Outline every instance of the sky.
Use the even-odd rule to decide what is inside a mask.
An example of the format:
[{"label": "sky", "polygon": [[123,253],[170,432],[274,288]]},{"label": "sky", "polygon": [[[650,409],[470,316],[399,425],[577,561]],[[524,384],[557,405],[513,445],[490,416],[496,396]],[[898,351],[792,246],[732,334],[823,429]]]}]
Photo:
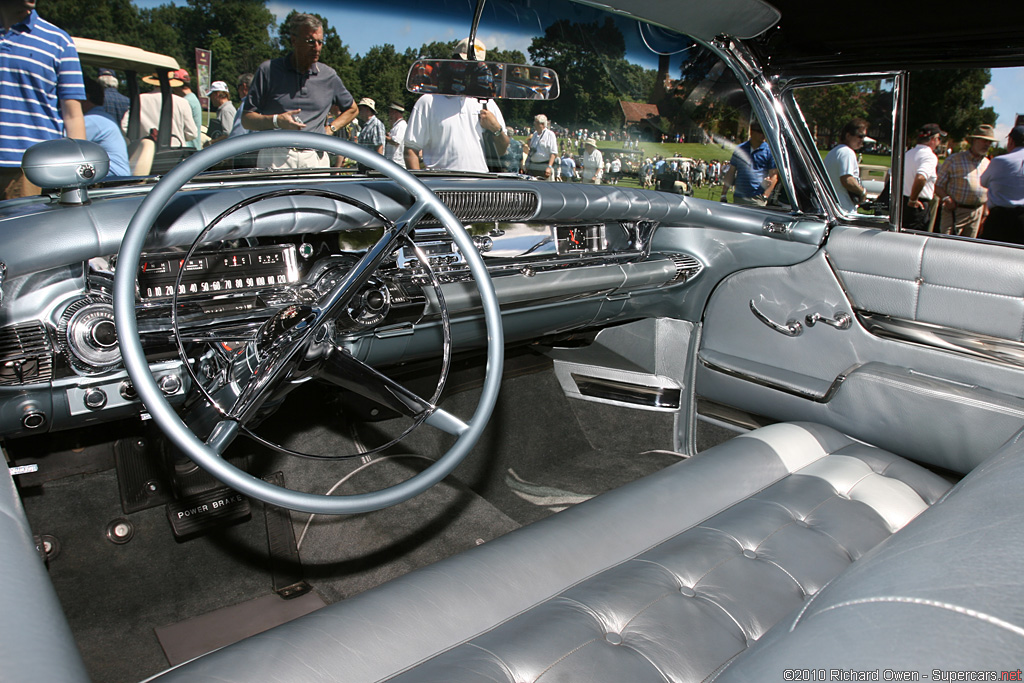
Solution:
[{"label": "sky", "polygon": [[[319,14],[335,29],[352,54],[363,55],[373,46],[391,42],[400,53],[409,47],[417,48],[424,43],[457,40],[467,36],[474,0],[446,0],[453,9],[440,20],[399,12],[382,17],[377,3],[346,2],[347,8],[341,9],[337,0],[309,0],[301,6],[303,10]],[[996,135],[1002,142],[1013,125],[1017,113],[1024,114],[1024,68],[992,69],[992,80],[983,92],[984,104],[997,111]],[[487,47],[498,45],[507,50],[517,49],[527,55],[530,40],[527,35],[492,27],[512,24],[493,19],[489,22],[486,10],[478,36]],[[296,6],[293,1],[287,3],[270,0],[267,6],[280,22]],[[640,53],[633,46],[639,47],[638,37],[627,34],[627,51],[630,58]],[[146,8],[166,4],[174,0],[134,0],[137,6]],[[542,13],[549,2],[539,0],[534,7],[539,23],[543,23]],[[442,3],[434,0],[424,0],[423,6],[434,12]],[[359,6],[367,6],[366,11],[360,11]]]}]

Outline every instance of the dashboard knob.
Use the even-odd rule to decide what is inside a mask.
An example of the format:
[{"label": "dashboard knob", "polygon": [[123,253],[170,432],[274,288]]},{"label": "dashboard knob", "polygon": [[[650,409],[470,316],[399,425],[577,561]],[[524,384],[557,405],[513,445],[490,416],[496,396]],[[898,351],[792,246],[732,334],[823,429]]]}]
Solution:
[{"label": "dashboard knob", "polygon": [[93,324],[90,331],[91,340],[95,344],[97,348],[106,349],[112,348],[117,346],[117,341],[116,328],[114,322],[102,319]]},{"label": "dashboard knob", "polygon": [[125,400],[132,401],[138,398],[138,395],[131,381],[129,380],[125,380],[120,383],[119,392],[120,396]]},{"label": "dashboard knob", "polygon": [[385,296],[379,290],[372,290],[367,292],[364,299],[366,308],[371,311],[378,311],[382,309],[386,302]]},{"label": "dashboard knob", "polygon": [[163,393],[168,396],[173,395],[181,389],[182,385],[180,377],[175,374],[169,374],[161,377],[158,381],[158,386]]},{"label": "dashboard knob", "polygon": [[98,410],[103,408],[107,402],[107,396],[103,389],[98,387],[94,387],[85,391],[83,398],[83,401],[86,407],[91,410]]}]

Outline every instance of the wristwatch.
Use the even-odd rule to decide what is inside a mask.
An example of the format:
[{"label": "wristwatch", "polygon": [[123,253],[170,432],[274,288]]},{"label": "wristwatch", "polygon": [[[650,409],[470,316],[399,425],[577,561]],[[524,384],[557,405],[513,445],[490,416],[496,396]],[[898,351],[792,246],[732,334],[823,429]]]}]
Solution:
[{"label": "wristwatch", "polygon": [[280,127],[278,121],[278,114],[274,114],[272,120],[273,128],[275,129],[279,129]]}]

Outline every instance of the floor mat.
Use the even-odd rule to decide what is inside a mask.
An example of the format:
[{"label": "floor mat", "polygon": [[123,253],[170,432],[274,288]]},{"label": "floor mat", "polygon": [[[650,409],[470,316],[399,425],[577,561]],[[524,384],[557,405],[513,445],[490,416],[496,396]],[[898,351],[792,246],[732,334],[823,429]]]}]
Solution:
[{"label": "floor mat", "polygon": [[326,605],[314,591],[286,601],[275,594],[268,595],[182,621],[172,625],[154,629],[170,665],[175,666],[312,612]]}]

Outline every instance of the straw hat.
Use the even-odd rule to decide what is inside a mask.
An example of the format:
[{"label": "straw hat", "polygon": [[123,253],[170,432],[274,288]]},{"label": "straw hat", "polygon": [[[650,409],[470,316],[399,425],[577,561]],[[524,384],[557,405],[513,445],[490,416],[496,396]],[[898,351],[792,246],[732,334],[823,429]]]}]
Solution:
[{"label": "straw hat", "polygon": [[983,124],[975,127],[971,134],[966,137],[971,138],[986,140],[994,142],[998,140],[995,135],[995,131],[993,126],[987,124]]},{"label": "straw hat", "polygon": [[[141,79],[144,83],[155,86],[159,86],[160,84],[158,74],[154,73]],[[176,78],[170,77],[174,72],[169,72],[169,81],[171,87],[174,88],[183,86],[183,82]]]}]

